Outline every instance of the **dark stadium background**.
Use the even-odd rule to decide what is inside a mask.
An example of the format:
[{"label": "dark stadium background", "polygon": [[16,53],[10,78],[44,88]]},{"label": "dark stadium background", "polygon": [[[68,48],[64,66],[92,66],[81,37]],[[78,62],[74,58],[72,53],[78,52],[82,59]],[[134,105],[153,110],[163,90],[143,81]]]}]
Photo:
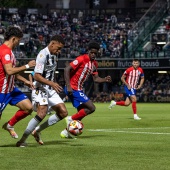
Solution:
[{"label": "dark stadium background", "polygon": [[[99,70],[99,74],[103,77],[110,74],[113,80],[112,84],[104,84],[100,85],[91,83],[91,78],[86,82],[85,90],[89,97],[96,102],[109,102],[111,98],[110,94],[114,93],[123,94],[123,87],[120,81],[120,77],[125,69],[130,66],[133,58],[138,58],[145,73],[145,83],[143,89],[137,94],[139,102],[170,102],[170,56],[169,33],[170,27],[169,0],[81,0],[81,4],[79,0],[41,0],[32,1],[34,0],[25,1],[17,0],[15,1],[2,1],[0,5],[0,15],[1,19],[0,32],[0,42],[3,43],[3,32],[8,25],[15,24],[20,25],[24,30],[25,35],[19,47],[14,51],[19,65],[24,65],[30,60],[36,57],[38,50],[46,45],[51,35],[57,32],[63,35],[67,42],[65,47],[58,57],[58,69],[56,73],[57,81],[64,87],[63,69],[67,63],[73,60],[78,55],[86,52],[86,46],[91,39],[98,41],[101,45],[102,53],[98,56]],[[22,84],[18,82],[17,86],[30,96],[30,91]],[[78,45],[72,34],[67,33],[68,26],[78,37]],[[22,74],[28,79],[28,74],[32,71],[31,69]],[[111,19],[114,15],[117,19],[116,23]],[[113,32],[119,32],[117,35],[113,36]],[[108,35],[112,35],[110,39]],[[107,48],[103,47],[107,44]],[[116,100],[120,100],[119,96]],[[38,30],[39,27],[43,30]]]}]

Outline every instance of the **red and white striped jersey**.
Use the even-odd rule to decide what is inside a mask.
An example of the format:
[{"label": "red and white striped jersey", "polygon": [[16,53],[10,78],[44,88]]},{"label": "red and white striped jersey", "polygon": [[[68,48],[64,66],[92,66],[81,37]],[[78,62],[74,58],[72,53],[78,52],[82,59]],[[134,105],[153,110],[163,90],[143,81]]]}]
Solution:
[{"label": "red and white striped jersey", "polygon": [[12,65],[14,68],[16,64],[16,60],[14,55],[11,49],[4,44],[0,46],[0,93],[5,93],[5,94],[10,92],[13,91],[14,87],[14,85],[15,75],[10,75],[6,74],[4,67],[5,63],[6,64],[12,63]]},{"label": "red and white striped jersey", "polygon": [[142,68],[140,67],[139,67],[136,69],[133,68],[135,67],[129,67],[124,73],[123,75],[127,76],[126,77],[126,81],[132,88],[136,88],[138,84],[140,77],[144,77],[144,73]]},{"label": "red and white striped jersey", "polygon": [[87,54],[83,54],[85,55],[82,55],[78,57],[73,61],[70,64],[73,69],[72,71],[71,69],[70,78],[70,82],[72,89],[77,90],[82,90],[83,86],[84,83],[89,76],[92,75],[98,74],[97,69],[98,66],[97,61],[91,61],[88,55]]}]

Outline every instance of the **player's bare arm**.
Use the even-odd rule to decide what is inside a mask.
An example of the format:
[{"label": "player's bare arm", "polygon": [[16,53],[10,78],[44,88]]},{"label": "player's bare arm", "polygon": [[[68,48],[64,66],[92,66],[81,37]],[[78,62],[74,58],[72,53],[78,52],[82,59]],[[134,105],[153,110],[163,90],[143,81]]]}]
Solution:
[{"label": "player's bare arm", "polygon": [[129,91],[131,88],[131,86],[127,83],[125,79],[126,79],[126,75],[122,75],[121,80],[123,83],[124,84],[128,87]]},{"label": "player's bare arm", "polygon": [[4,68],[7,74],[10,75],[14,75],[29,68],[34,67],[36,64],[35,60],[30,60],[32,61],[28,61],[30,62],[26,65],[24,65],[20,67],[12,67],[12,63],[6,64],[5,63]]},{"label": "player's bare arm", "polygon": [[33,83],[33,78],[31,74],[29,74],[29,81]]},{"label": "player's bare arm", "polygon": [[72,68],[69,64],[64,70],[64,75],[66,84],[67,90],[70,95],[72,94],[72,89],[70,83],[70,72]]},{"label": "player's bare arm", "polygon": [[43,84],[49,85],[50,86],[58,93],[60,93],[63,89],[62,88],[58,83],[54,82],[48,80],[43,77],[42,76],[40,73],[35,73],[34,78],[35,80]]},{"label": "player's bare arm", "polygon": [[108,76],[104,78],[99,77],[98,73],[97,75],[96,73],[93,77],[94,82],[100,83],[107,82],[112,82],[112,80],[110,76]]},{"label": "player's bare arm", "polygon": [[17,73],[15,78],[20,81],[21,81],[27,86],[33,90],[35,88],[33,84],[33,82],[29,81],[22,76],[18,74]]},{"label": "player's bare arm", "polygon": [[136,89],[140,89],[142,86],[144,82],[144,76],[142,76],[140,82],[140,83],[137,87]]}]

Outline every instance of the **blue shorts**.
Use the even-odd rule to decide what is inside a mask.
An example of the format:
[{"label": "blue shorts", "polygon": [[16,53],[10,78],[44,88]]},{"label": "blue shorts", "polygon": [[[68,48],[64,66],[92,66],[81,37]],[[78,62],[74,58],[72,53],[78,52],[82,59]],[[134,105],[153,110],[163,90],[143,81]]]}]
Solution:
[{"label": "blue shorts", "polygon": [[65,94],[68,96],[72,103],[75,108],[77,108],[83,103],[87,103],[85,102],[89,101],[89,98],[85,95],[83,91],[73,90],[73,91],[72,95],[69,95],[66,86],[64,89]]},{"label": "blue shorts", "polygon": [[136,89],[132,88],[130,90],[126,87],[128,86],[124,86],[125,91],[126,93],[126,97],[129,97],[133,95],[136,95]]},{"label": "blue shorts", "polygon": [[4,93],[0,93],[0,115],[2,112],[8,104],[13,105],[15,105],[19,102],[25,99],[28,99],[28,97],[24,94],[17,88],[15,87],[13,91],[9,93],[5,94]]}]

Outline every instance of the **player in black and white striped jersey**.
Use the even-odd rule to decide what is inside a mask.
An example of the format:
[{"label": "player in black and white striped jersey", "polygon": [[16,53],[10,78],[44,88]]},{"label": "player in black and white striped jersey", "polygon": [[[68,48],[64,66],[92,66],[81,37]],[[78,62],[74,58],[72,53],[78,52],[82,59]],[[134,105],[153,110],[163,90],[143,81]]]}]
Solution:
[{"label": "player in black and white striped jersey", "polygon": [[40,134],[37,129],[34,131],[38,124],[43,120],[46,115],[49,108],[51,107],[56,113],[49,117],[49,119],[41,126],[41,130],[42,130],[51,125],[52,125],[66,117],[68,115],[67,110],[63,101],[60,97],[58,93],[59,93],[63,90],[61,86],[57,83],[55,81],[55,73],[57,66],[57,56],[61,49],[64,45],[64,41],[62,37],[58,35],[52,37],[50,42],[48,46],[40,51],[36,59],[36,66],[34,70],[35,74],[34,73],[35,84],[34,82],[35,88],[35,90],[33,90],[32,95],[32,99],[33,107],[34,111],[37,111],[37,115],[33,118],[30,121],[21,139],[17,142],[16,146],[21,147],[25,147],[26,143],[25,142],[29,135],[32,133],[35,139],[39,144],[43,145],[43,142],[40,137]]}]

